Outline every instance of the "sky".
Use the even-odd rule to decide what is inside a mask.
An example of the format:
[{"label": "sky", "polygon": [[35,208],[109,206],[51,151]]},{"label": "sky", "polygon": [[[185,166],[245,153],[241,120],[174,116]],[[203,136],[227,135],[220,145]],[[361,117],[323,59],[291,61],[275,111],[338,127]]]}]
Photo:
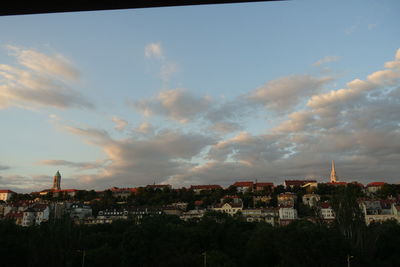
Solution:
[{"label": "sky", "polygon": [[287,1],[99,11],[44,14],[0,17],[0,188],[24,193],[52,187],[52,177],[59,169],[62,176],[61,188],[104,189],[114,186],[133,187],[156,183],[170,184],[177,188],[194,184],[217,184],[228,186],[236,181],[255,180],[281,184],[286,179],[315,179],[320,182],[329,181],[331,161],[335,161],[337,173],[340,181],[358,181],[365,184],[374,181],[398,183],[400,179],[400,67],[399,1]]}]

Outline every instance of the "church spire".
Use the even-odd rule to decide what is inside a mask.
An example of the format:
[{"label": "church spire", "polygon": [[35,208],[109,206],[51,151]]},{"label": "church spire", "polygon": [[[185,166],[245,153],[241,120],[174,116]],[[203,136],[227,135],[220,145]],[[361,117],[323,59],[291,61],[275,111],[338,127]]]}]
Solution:
[{"label": "church spire", "polygon": [[338,177],[337,176],[335,169],[335,165],[333,159],[332,162],[332,167],[330,177],[330,182],[333,183],[337,182]]}]

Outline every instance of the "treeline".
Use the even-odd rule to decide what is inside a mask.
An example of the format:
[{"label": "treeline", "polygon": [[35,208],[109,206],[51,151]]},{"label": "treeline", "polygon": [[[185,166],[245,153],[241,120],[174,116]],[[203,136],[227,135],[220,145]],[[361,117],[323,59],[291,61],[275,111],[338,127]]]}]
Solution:
[{"label": "treeline", "polygon": [[200,222],[185,222],[174,216],[165,216],[148,217],[140,224],[135,224],[131,221],[118,221],[112,224],[96,225],[74,225],[68,218],[43,224],[39,226],[23,228],[7,221],[0,221],[0,256],[1,266],[147,266],[206,266],[221,266],[347,266],[348,257],[352,266],[400,266],[400,225],[391,221],[362,228],[364,238],[362,244],[354,242],[345,236],[337,225],[329,226],[325,224],[299,220],[283,227],[274,227],[265,223],[251,223],[219,213],[209,212]]}]

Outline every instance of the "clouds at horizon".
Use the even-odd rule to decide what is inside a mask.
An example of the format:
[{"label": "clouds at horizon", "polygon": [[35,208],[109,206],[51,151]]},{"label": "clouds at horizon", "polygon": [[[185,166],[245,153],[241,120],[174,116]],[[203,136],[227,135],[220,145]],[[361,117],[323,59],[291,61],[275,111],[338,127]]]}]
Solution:
[{"label": "clouds at horizon", "polygon": [[[335,160],[340,179],[364,182],[383,179],[388,182],[397,182],[400,142],[400,49],[397,49],[393,60],[385,63],[383,69],[372,72],[364,78],[359,77],[347,82],[343,88],[332,89],[334,77],[305,75],[290,75],[267,81],[261,86],[225,101],[194,93],[188,89],[179,89],[162,90],[155,96],[131,102],[130,106],[147,120],[135,126],[125,117],[112,117],[115,129],[125,133],[124,137],[114,137],[108,129],[97,127],[78,127],[71,124],[64,125],[63,130],[82,139],[85,143],[101,148],[106,158],[104,162],[78,162],[68,159],[41,159],[40,164],[51,166],[63,166],[76,170],[75,182],[84,187],[106,188],[112,186],[138,186],[154,183],[170,183],[176,186],[186,186],[192,184],[228,184],[240,179],[261,180],[279,183],[288,178],[312,178],[320,180],[328,179],[330,160]],[[246,128],[246,121],[254,120],[256,112],[274,120],[264,127],[264,133],[257,134]],[[16,186],[21,177],[2,176],[0,183]],[[155,124],[156,119],[169,119],[170,125],[164,126]],[[96,174],[82,174],[80,170],[95,170]],[[157,56],[158,51],[153,49],[150,56]]]}]

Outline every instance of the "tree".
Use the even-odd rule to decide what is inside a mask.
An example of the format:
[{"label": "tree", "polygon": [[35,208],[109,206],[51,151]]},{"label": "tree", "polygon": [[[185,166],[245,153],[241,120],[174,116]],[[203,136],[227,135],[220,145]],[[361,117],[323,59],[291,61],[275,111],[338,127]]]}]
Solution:
[{"label": "tree", "polygon": [[359,193],[357,186],[346,186],[337,188],[337,192],[333,195],[331,204],[335,214],[335,222],[336,226],[345,238],[345,239],[349,241],[352,247],[358,249],[364,249],[364,244],[366,231],[366,227],[363,213],[357,201],[357,197]]}]

